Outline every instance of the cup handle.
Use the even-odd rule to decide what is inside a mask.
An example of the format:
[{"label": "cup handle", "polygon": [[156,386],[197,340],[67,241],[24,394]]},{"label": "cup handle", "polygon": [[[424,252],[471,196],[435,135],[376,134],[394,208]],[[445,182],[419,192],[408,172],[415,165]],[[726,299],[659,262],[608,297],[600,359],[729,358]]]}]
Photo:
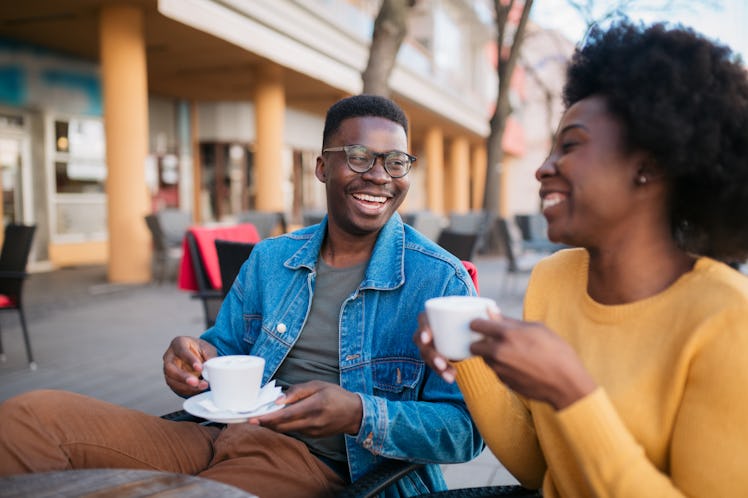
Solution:
[{"label": "cup handle", "polygon": [[202,376],[203,379],[209,382],[208,373],[207,369],[205,367],[205,363],[203,363]]}]

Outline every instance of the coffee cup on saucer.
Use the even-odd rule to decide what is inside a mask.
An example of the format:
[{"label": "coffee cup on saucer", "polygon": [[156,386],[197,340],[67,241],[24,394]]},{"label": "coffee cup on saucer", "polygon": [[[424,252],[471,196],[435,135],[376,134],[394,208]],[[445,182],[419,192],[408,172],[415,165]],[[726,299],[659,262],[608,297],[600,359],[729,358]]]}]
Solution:
[{"label": "coffee cup on saucer", "polygon": [[211,358],[203,364],[203,378],[209,382],[213,404],[219,409],[239,412],[251,410],[256,404],[262,381],[265,364],[265,358],[249,355],[228,355]]}]

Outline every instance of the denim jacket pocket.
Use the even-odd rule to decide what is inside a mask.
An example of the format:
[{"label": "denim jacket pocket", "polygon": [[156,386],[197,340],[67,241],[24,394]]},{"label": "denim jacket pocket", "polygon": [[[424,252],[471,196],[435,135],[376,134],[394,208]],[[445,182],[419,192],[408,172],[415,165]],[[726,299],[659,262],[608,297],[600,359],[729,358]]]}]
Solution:
[{"label": "denim jacket pocket", "polygon": [[425,367],[424,363],[410,358],[383,358],[373,360],[372,365],[373,394],[392,400],[417,400],[418,389]]},{"label": "denim jacket pocket", "polygon": [[255,344],[262,329],[262,315],[258,314],[244,314],[244,332],[243,341],[251,345]]}]

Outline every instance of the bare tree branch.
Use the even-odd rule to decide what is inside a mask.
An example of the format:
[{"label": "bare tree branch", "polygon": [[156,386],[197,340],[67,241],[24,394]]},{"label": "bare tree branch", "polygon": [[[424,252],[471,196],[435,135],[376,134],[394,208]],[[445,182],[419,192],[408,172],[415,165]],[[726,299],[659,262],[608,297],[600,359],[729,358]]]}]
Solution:
[{"label": "bare tree branch", "polygon": [[395,65],[398,51],[407,33],[407,24],[409,12],[415,4],[415,0],[383,0],[378,14],[375,20],[372,41],[366,69],[362,72],[363,93],[389,96],[390,92],[388,81],[391,73]]},{"label": "bare tree branch", "polygon": [[497,41],[498,55],[497,60],[498,88],[497,102],[492,116],[490,120],[490,132],[487,142],[487,158],[486,179],[483,203],[483,209],[494,215],[498,214],[501,185],[501,164],[503,157],[502,141],[507,119],[511,113],[509,96],[511,77],[517,62],[530,12],[533,4],[532,0],[525,0],[519,19],[511,37],[507,40],[508,31],[511,27],[509,23],[510,15],[515,4],[514,0],[506,2],[499,0],[494,0],[494,4],[497,26]]}]

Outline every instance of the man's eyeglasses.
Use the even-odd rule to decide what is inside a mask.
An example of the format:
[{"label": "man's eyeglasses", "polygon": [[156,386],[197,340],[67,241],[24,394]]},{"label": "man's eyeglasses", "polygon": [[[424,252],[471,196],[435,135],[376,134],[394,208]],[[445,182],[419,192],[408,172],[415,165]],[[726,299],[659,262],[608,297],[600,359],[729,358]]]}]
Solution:
[{"label": "man's eyeglasses", "polygon": [[348,167],[353,171],[357,173],[364,173],[370,170],[373,166],[377,158],[382,157],[385,171],[393,178],[399,178],[408,174],[412,164],[416,161],[416,157],[406,153],[398,151],[393,151],[382,153],[378,153],[374,152],[362,145],[346,145],[342,146],[327,148],[322,150],[323,153],[344,151],[346,155],[346,162]]}]

